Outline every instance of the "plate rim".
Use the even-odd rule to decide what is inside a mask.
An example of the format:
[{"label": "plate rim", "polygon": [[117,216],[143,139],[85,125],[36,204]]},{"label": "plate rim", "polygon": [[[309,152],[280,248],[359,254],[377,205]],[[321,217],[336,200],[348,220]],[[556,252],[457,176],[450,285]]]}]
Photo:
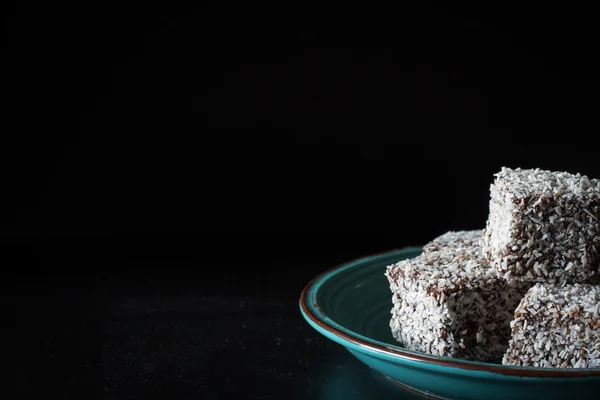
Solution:
[{"label": "plate rim", "polygon": [[360,335],[348,329],[344,328],[349,334],[330,324],[327,320],[335,321],[324,314],[321,307],[316,303],[312,305],[315,312],[311,309],[308,299],[318,293],[319,286],[314,284],[324,282],[352,264],[359,264],[373,258],[378,258],[414,251],[421,251],[422,246],[408,246],[401,248],[397,248],[352,259],[332,267],[318,274],[306,284],[300,295],[299,303],[302,314],[308,321],[341,340],[340,344],[344,345],[345,341],[373,353],[382,353],[393,359],[416,362],[422,364],[429,364],[441,367],[492,373],[502,375],[526,378],[573,378],[600,377],[600,368],[551,368],[512,366],[494,364],[449,358],[406,350],[399,347],[394,348],[381,346],[377,343],[366,341],[359,337],[348,334]]}]

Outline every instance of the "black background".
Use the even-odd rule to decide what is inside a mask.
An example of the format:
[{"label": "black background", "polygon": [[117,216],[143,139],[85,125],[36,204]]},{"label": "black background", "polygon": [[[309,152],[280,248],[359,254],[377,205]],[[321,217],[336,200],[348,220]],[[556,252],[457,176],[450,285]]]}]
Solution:
[{"label": "black background", "polygon": [[[225,321],[251,316],[233,308],[241,296],[269,310],[268,315],[301,324],[295,303],[300,290],[313,275],[332,265],[370,253],[422,243],[448,230],[483,228],[487,214],[489,184],[501,166],[563,170],[600,177],[598,131],[597,23],[585,8],[526,8],[502,2],[498,7],[421,5],[408,7],[309,8],[302,4],[279,6],[235,5],[184,7],[167,4],[126,5],[105,3],[67,5],[20,3],[4,9],[3,81],[2,186],[1,246],[7,277],[4,281],[6,305],[15,339],[52,337],[65,354],[55,359],[33,345],[14,354],[21,376],[45,375],[60,394],[72,371],[59,366],[76,364],[71,357],[86,357],[87,379],[76,379],[80,390],[125,387],[128,381],[97,382],[98,377],[115,376],[115,369],[95,367],[102,338],[62,332],[103,330],[123,298],[137,299],[142,314],[151,308],[145,301],[168,304],[172,313],[182,312],[176,296],[208,297],[208,303],[194,311],[207,318],[205,308],[231,314]],[[227,357],[218,358],[211,393],[216,396],[221,391]],[[261,393],[273,382],[257,380],[255,393]],[[246,385],[243,371],[236,387]]]}]

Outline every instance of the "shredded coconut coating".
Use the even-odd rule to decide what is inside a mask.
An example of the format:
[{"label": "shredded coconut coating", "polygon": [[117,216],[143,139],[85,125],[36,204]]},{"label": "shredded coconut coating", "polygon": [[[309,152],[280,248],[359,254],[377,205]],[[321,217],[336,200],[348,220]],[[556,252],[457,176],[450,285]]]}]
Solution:
[{"label": "shredded coconut coating", "polygon": [[392,293],[393,306],[390,325],[393,336],[407,348],[435,355],[483,361],[489,361],[501,358],[506,349],[510,335],[510,321],[515,308],[530,285],[514,280],[509,282],[499,278],[495,272],[484,260],[479,244],[483,231],[470,231],[448,232],[425,245],[420,256],[388,266],[386,272]]},{"label": "shredded coconut coating", "polygon": [[484,230],[470,230],[468,231],[449,231],[440,236],[423,246],[422,253],[425,254],[443,250],[445,247],[447,250],[463,248],[467,251],[474,251],[473,254],[474,258],[478,259],[485,263],[483,255],[478,249]]},{"label": "shredded coconut coating", "polygon": [[557,368],[600,368],[600,286],[588,284],[546,284],[538,283],[527,292],[515,312],[514,319],[511,323],[512,337],[502,363],[507,365]]},{"label": "shredded coconut coating", "polygon": [[503,167],[490,187],[489,215],[482,241],[482,249],[487,261],[506,279],[534,282],[585,282],[598,273],[600,246],[600,180],[581,175],[564,172],[554,172],[537,169],[512,169]]}]

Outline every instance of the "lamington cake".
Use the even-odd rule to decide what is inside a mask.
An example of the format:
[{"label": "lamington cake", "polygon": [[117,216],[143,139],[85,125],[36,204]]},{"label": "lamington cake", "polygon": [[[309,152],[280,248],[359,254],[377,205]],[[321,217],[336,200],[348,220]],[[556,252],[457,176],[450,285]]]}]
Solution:
[{"label": "lamington cake", "polygon": [[569,284],[563,285],[538,283],[526,293],[515,312],[514,319],[511,323],[512,337],[502,363],[506,365],[563,368],[600,368],[600,286],[588,284]]},{"label": "lamington cake", "polygon": [[498,277],[494,270],[487,263],[482,255],[480,243],[483,231],[468,231],[448,232],[424,246],[422,254],[414,258],[401,261],[387,267],[386,273],[393,296],[392,316],[390,325],[393,336],[408,349],[435,355],[482,361],[489,361],[501,358],[507,347],[510,336],[510,323],[515,309],[530,285],[516,280],[508,281]]},{"label": "lamington cake", "polygon": [[425,255],[443,250],[450,251],[456,251],[461,248],[474,255],[483,262],[485,262],[479,249],[480,243],[484,230],[470,230],[466,231],[449,231],[442,235],[437,237],[422,247],[422,253]]},{"label": "lamington cake", "polygon": [[490,187],[489,215],[482,241],[482,249],[488,263],[496,269],[499,275],[508,280],[514,279],[532,282],[586,282],[598,273],[600,245],[600,180],[581,175],[564,172],[554,172],[538,169],[512,169],[503,167]]}]

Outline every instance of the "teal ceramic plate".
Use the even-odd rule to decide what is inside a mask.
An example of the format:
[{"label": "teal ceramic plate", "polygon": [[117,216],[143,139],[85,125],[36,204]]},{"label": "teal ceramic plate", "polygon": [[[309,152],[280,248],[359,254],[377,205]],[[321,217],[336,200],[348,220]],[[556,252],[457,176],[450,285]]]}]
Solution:
[{"label": "teal ceramic plate", "polygon": [[300,311],[311,326],[326,337],[344,346],[358,359],[395,382],[399,384],[435,397],[446,399],[563,399],[569,397],[581,398],[585,396],[595,399],[600,391],[600,369],[557,369],[503,366],[499,363],[482,363],[429,355],[404,349],[392,336],[389,327],[391,296],[387,280],[384,274],[386,266],[399,260],[414,257],[420,254],[421,248],[408,248],[362,258],[331,269],[313,279],[303,290],[300,300]]}]

